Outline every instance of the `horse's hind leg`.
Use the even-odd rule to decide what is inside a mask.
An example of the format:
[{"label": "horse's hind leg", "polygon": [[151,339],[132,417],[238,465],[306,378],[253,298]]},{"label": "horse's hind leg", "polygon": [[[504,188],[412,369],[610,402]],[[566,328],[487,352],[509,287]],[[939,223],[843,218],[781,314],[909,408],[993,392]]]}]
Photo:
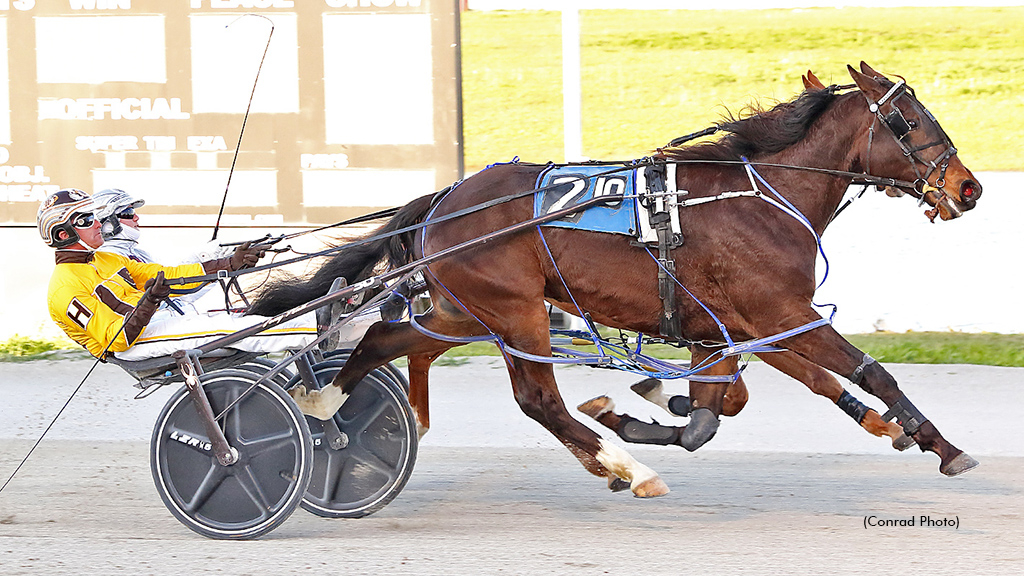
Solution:
[{"label": "horse's hind leg", "polygon": [[[300,385],[288,391],[303,413],[324,420],[332,417],[347,399],[352,390],[371,370],[401,356],[438,354],[450,349],[454,344],[433,339],[419,332],[408,323],[378,322],[369,328],[364,337],[353,351],[345,365],[337,374],[331,384],[319,390],[307,391]],[[435,314],[428,313],[420,322],[434,331],[454,336],[471,336],[480,330],[479,325],[472,326],[458,318],[440,318]]]},{"label": "horse's hind leg", "polygon": [[416,418],[418,435],[421,440],[429,429],[430,425],[429,411],[428,374],[430,366],[444,351],[425,354],[413,354],[408,356],[409,385],[409,399]]},{"label": "horse's hind leg", "polygon": [[[909,400],[899,389],[894,378],[875,361],[844,339],[830,326],[824,326],[782,341],[783,345],[810,361],[847,378],[884,402],[908,436],[912,437],[922,449],[934,452],[940,457],[940,472],[951,477],[976,467],[978,462],[948,442],[937,429]],[[809,322],[819,317],[809,310],[804,322]]]},{"label": "horse's hind leg", "polygon": [[865,406],[848,393],[841,384],[824,369],[791,352],[757,354],[767,364],[803,383],[814,393],[832,400],[867,431],[875,436],[891,438],[893,447],[901,451],[913,445],[914,441],[904,434],[903,429],[896,423],[883,421],[878,412]]}]

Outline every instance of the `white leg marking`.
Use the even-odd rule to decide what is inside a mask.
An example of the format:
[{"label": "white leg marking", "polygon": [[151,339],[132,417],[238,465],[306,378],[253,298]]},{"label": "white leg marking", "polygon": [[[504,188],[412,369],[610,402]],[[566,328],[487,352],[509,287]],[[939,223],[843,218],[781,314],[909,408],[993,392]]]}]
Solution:
[{"label": "white leg marking", "polygon": [[596,455],[596,459],[611,472],[617,476],[630,482],[631,488],[635,488],[644,482],[658,476],[653,470],[635,460],[630,454],[621,448],[603,439],[599,440],[601,448]]},{"label": "white leg marking", "polygon": [[302,413],[323,420],[328,420],[337,412],[349,396],[343,392],[339,386],[331,384],[322,389],[307,392],[304,386],[298,386],[290,390],[289,392]]},{"label": "white leg marking", "polygon": [[595,419],[608,412],[614,410],[614,402],[607,396],[599,396],[581,404],[576,408],[583,413]]},{"label": "white leg marking", "polygon": [[671,396],[664,392],[663,384],[660,381],[650,389],[640,388],[639,383],[631,388],[648,401],[659,406],[671,414],[668,406]]}]

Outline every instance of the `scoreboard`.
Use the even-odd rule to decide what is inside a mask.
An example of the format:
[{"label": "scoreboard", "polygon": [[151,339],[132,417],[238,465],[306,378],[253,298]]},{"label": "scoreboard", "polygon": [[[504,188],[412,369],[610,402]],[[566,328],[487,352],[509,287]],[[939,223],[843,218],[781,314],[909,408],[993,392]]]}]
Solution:
[{"label": "scoreboard", "polygon": [[0,224],[34,224],[38,203],[49,191],[72,186],[91,192],[118,187],[146,200],[144,225],[212,226],[224,194],[246,108],[251,104],[228,193],[223,225],[264,227],[329,223],[384,207],[396,206],[452,183],[463,175],[458,0],[0,0],[0,106]]}]

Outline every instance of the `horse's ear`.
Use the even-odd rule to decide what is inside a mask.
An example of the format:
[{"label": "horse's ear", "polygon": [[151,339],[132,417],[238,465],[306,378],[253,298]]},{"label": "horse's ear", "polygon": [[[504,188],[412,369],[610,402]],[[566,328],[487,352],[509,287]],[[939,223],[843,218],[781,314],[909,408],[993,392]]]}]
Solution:
[{"label": "horse's ear", "polygon": [[811,70],[808,70],[806,75],[802,76],[802,79],[805,89],[810,90],[812,89],[817,90],[823,90],[826,88],[822,82],[815,76]]},{"label": "horse's ear", "polygon": [[865,62],[861,60],[860,65],[861,71],[866,75],[870,76],[877,79],[887,79],[884,75],[878,72],[872,68]]},{"label": "horse's ear", "polygon": [[848,65],[848,70],[852,78],[860,90],[873,101],[876,101],[884,95],[886,91],[878,80],[871,75],[861,73],[856,70],[852,66]]}]

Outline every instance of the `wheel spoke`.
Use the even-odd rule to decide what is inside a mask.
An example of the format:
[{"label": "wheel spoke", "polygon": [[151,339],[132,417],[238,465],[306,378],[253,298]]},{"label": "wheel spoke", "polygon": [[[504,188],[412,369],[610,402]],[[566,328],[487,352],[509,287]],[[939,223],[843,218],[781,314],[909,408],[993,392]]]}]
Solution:
[{"label": "wheel spoke", "polygon": [[184,508],[188,513],[194,513],[201,508],[221,484],[227,476],[223,468],[218,465],[211,458],[210,467],[189,501],[185,503]]},{"label": "wheel spoke", "polygon": [[351,420],[346,428],[350,428],[358,432],[362,432],[390,407],[388,402],[383,398],[379,398],[377,402],[373,404],[372,409],[357,415]]},{"label": "wheel spoke", "polygon": [[327,454],[328,461],[326,473],[326,479],[323,500],[330,501],[333,499],[342,478],[351,467],[349,463],[353,461],[351,459],[342,457],[334,451],[328,451]]},{"label": "wheel spoke", "polygon": [[245,453],[251,458],[256,458],[265,453],[287,446],[295,446],[299,443],[294,430],[286,430],[282,432],[243,442],[239,441],[239,448],[244,448]]},{"label": "wheel spoke", "polygon": [[[231,444],[231,439],[240,440],[242,432],[241,427],[241,419],[239,416],[239,406],[236,404],[224,417],[220,425],[222,430]],[[225,406],[229,406],[239,397],[239,392],[236,388],[231,388],[226,399]]]},{"label": "wheel spoke", "polygon": [[349,460],[374,470],[386,476],[389,482],[393,481],[396,476],[396,469],[362,446],[354,446],[350,448]]},{"label": "wheel spoke", "polygon": [[256,478],[251,466],[246,465],[236,473],[235,477],[247,495],[250,499],[262,513],[261,518],[264,518],[270,515],[270,504],[267,499],[259,482]]}]

